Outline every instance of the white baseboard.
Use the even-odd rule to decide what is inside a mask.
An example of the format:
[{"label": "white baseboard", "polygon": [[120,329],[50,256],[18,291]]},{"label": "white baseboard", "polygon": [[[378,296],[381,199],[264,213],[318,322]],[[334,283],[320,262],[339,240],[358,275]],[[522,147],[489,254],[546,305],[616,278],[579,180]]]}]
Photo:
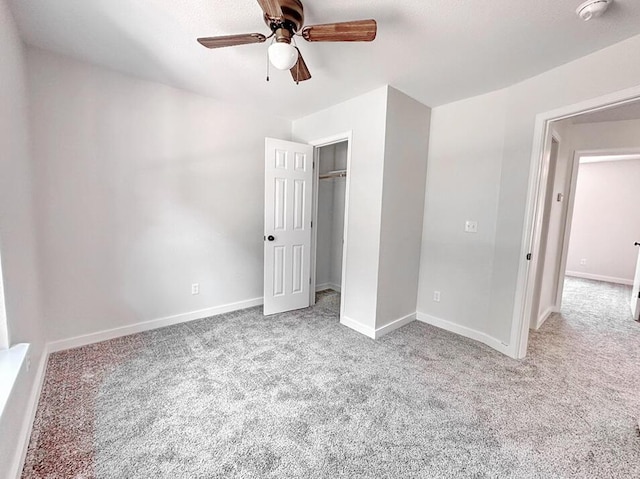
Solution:
[{"label": "white baseboard", "polygon": [[633,280],[631,279],[613,277],[601,275],[580,272],[570,271],[566,271],[566,276],[568,276],[599,281],[627,285],[633,285]]},{"label": "white baseboard", "polygon": [[417,320],[460,335],[480,342],[508,356],[512,356],[512,352],[509,345],[503,343],[499,340],[485,333],[442,319],[423,313],[418,312],[416,315]]},{"label": "white baseboard", "polygon": [[19,437],[15,439],[17,446],[16,454],[8,476],[16,479],[20,479],[24,465],[31,435],[32,430],[43,385],[49,352],[45,344],[42,354],[27,403],[25,415]]},{"label": "white baseboard", "polygon": [[375,329],[365,325],[359,322],[345,316],[343,316],[340,321],[340,323],[372,339],[376,339],[376,333]]},{"label": "white baseboard", "polygon": [[543,313],[538,316],[534,329],[535,330],[539,330],[546,320],[553,314],[559,312],[558,308],[554,306],[549,306]]},{"label": "white baseboard", "polygon": [[344,325],[372,339],[378,339],[394,330],[398,329],[407,324],[414,321],[416,318],[416,313],[411,313],[388,324],[376,329],[372,328],[350,318],[343,316],[340,322]]},{"label": "white baseboard", "polygon": [[388,324],[376,329],[375,332],[375,339],[381,338],[383,336],[399,328],[416,320],[416,313],[412,313],[410,314],[395,320]]},{"label": "white baseboard", "polygon": [[341,288],[340,286],[333,283],[322,283],[324,284],[316,285],[316,292],[317,292],[325,290],[330,289],[339,293],[341,292]]},{"label": "white baseboard", "polygon": [[248,308],[258,306],[263,304],[263,297],[248,300],[181,314],[138,323],[70,338],[51,342],[48,345],[48,349],[51,353],[63,350],[75,348],[111,339],[182,323],[205,318],[234,311]]}]

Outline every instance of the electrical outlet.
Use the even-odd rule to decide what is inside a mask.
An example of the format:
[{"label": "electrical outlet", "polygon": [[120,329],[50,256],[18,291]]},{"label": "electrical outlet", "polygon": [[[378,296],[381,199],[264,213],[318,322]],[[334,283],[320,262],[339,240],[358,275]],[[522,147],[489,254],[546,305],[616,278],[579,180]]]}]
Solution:
[{"label": "electrical outlet", "polygon": [[587,264],[587,260],[584,258],[583,257],[580,261],[580,265],[585,265]]},{"label": "electrical outlet", "polygon": [[465,223],[465,232],[472,233],[477,233],[478,231],[478,222],[473,220],[467,220]]},{"label": "electrical outlet", "polygon": [[440,291],[434,291],[433,296],[433,301],[436,302],[440,302]]},{"label": "electrical outlet", "polygon": [[194,295],[198,295],[199,293],[199,284],[197,283],[195,283],[191,285],[191,294]]}]

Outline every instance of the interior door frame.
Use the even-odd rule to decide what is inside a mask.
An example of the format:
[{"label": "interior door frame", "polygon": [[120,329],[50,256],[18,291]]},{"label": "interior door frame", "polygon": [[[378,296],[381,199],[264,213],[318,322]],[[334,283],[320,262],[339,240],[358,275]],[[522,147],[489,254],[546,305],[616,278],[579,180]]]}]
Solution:
[{"label": "interior door frame", "polygon": [[509,355],[520,359],[526,356],[532,310],[535,306],[534,292],[540,260],[539,255],[541,237],[541,226],[544,212],[545,188],[541,188],[541,181],[548,176],[548,168],[545,172],[544,158],[545,146],[552,122],[566,119],[586,113],[598,111],[640,100],[640,85],[546,112],[537,115],[535,121],[532,154],[530,165],[529,180],[520,258],[516,287],[516,292],[509,347]]},{"label": "interior door frame", "polygon": [[351,170],[352,146],[352,131],[345,132],[309,142],[314,148],[313,195],[312,216],[313,226],[311,236],[311,273],[310,296],[310,304],[314,306],[316,292],[317,230],[318,204],[319,170],[319,156],[320,148],[333,145],[347,141],[347,155],[345,195],[344,225],[343,234],[342,263],[341,282],[340,321],[343,318],[346,293],[346,286],[348,247],[348,224]]},{"label": "interior door frame", "polygon": [[[550,125],[545,140],[543,155],[542,174],[540,180],[540,184],[541,206],[543,214],[540,219],[539,227],[540,235],[540,243],[538,248],[541,259],[545,258],[548,247],[548,235],[550,227],[550,215],[551,207],[546,215],[547,201],[552,205],[555,185],[555,181],[558,175],[558,163],[563,142],[562,137],[553,125]],[[542,292],[542,280],[544,272],[544,261],[537,262],[536,269],[535,281],[533,285],[533,292],[535,300],[531,313],[529,327],[536,329],[540,327],[539,317],[547,312],[540,311],[540,300]],[[553,146],[554,140],[557,145],[557,150],[553,159]]]}]

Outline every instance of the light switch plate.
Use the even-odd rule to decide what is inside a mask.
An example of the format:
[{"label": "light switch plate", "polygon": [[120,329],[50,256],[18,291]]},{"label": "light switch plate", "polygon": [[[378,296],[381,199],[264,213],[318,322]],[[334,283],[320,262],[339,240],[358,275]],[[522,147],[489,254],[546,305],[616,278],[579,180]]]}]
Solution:
[{"label": "light switch plate", "polygon": [[478,222],[473,220],[467,220],[465,223],[465,232],[472,233],[477,233],[478,229]]}]

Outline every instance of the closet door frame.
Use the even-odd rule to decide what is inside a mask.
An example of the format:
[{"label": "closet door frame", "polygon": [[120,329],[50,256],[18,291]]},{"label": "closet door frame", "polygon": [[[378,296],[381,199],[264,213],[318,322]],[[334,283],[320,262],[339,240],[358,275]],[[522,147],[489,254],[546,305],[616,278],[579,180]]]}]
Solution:
[{"label": "closet door frame", "polygon": [[347,161],[346,170],[347,172],[345,190],[345,203],[342,257],[341,290],[340,313],[340,320],[343,318],[345,301],[347,297],[346,284],[347,270],[348,240],[348,229],[349,198],[351,171],[352,130],[325,138],[309,142],[314,148],[313,192],[313,197],[312,214],[313,222],[311,246],[311,271],[310,304],[315,305],[316,286],[317,236],[318,202],[320,148],[340,143],[347,142]]}]

